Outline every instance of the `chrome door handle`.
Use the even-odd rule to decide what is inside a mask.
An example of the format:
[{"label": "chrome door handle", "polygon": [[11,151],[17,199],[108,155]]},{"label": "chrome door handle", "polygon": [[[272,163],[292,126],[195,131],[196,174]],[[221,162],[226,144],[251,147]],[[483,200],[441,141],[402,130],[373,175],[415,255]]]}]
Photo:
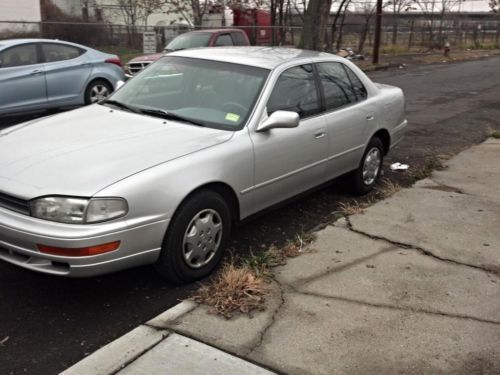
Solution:
[{"label": "chrome door handle", "polygon": [[34,70],[29,74],[31,75],[35,75],[43,73],[43,71],[38,69]]},{"label": "chrome door handle", "polygon": [[325,137],[325,133],[326,135],[325,131],[318,131],[320,132],[316,132],[314,135],[314,138],[317,139],[319,139]]},{"label": "chrome door handle", "polygon": [[370,114],[366,116],[366,119],[369,121],[374,119],[374,115],[372,114]]}]

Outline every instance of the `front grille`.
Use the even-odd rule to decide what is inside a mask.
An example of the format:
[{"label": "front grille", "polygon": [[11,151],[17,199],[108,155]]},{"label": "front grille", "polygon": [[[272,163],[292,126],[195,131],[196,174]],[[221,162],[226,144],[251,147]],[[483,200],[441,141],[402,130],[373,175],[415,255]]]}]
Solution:
[{"label": "front grille", "polygon": [[129,66],[129,73],[133,75],[137,74],[139,72],[149,65],[151,63],[149,62],[143,62],[139,63],[130,63]]},{"label": "front grille", "polygon": [[24,214],[29,215],[30,211],[29,206],[29,202],[25,200],[9,195],[0,192],[0,207],[1,207]]}]

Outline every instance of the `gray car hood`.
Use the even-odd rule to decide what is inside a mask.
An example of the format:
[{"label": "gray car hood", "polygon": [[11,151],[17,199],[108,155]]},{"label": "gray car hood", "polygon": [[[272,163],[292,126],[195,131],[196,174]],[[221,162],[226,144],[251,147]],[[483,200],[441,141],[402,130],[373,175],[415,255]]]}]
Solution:
[{"label": "gray car hood", "polygon": [[122,111],[99,105],[87,107],[20,125],[0,131],[0,192],[10,194],[27,199],[45,195],[57,194],[79,196],[91,196],[103,188],[131,175],[151,167],[220,143],[232,138],[233,132],[196,126]]}]

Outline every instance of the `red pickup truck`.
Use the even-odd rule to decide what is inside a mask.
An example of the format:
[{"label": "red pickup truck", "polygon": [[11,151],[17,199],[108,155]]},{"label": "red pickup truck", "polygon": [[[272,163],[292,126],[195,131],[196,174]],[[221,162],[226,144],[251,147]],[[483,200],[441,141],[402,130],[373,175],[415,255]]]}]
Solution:
[{"label": "red pickup truck", "polygon": [[166,53],[189,48],[228,46],[248,46],[250,43],[247,34],[243,31],[239,29],[212,29],[208,30],[201,30],[184,33],[176,37],[167,45],[162,53],[139,56],[129,61],[125,67],[127,77],[131,77],[136,74],[147,66],[161,57]]}]

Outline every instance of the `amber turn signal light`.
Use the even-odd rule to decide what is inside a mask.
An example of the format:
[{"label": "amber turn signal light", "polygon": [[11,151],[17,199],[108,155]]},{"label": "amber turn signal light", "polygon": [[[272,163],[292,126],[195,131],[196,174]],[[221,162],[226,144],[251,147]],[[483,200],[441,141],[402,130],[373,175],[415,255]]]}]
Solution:
[{"label": "amber turn signal light", "polygon": [[101,254],[117,250],[121,242],[119,241],[112,242],[93,246],[78,248],[66,248],[50,246],[38,244],[37,246],[40,252],[42,253],[61,256],[77,257],[84,256],[89,256]]}]

